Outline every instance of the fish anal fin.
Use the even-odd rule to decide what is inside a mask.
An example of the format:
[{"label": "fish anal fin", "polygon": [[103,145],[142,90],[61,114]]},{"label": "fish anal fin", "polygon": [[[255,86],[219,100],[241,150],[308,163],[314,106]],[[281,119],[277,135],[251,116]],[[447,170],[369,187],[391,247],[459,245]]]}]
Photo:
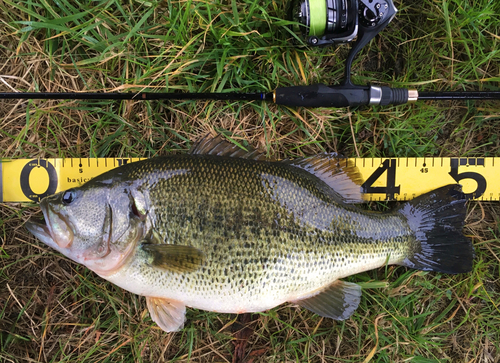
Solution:
[{"label": "fish anal fin", "polygon": [[324,182],[334,191],[337,198],[346,203],[359,203],[363,201],[362,197],[361,188],[363,181],[363,177],[356,166],[353,160],[342,157],[335,153],[324,153],[315,156],[283,161],[290,165],[300,168],[316,176]]},{"label": "fish anal fin", "polygon": [[205,256],[199,249],[190,246],[163,244],[142,243],[141,248],[150,255],[150,264],[154,267],[180,273],[191,272],[195,271],[200,268],[204,261]]},{"label": "fish anal fin", "polygon": [[300,300],[291,301],[321,316],[331,318],[337,320],[344,320],[350,317],[359,305],[362,292],[360,286],[356,284],[343,281],[337,280],[316,295]]},{"label": "fish anal fin", "polygon": [[161,329],[167,332],[173,332],[178,331],[183,328],[184,323],[186,319],[185,318],[186,306],[181,302],[175,300],[152,297],[146,297],[147,305],[151,318]]},{"label": "fish anal fin", "polygon": [[245,150],[238,146],[229,142],[219,135],[214,138],[209,134],[208,134],[193,144],[192,148],[189,151],[190,154],[197,154],[221,156],[258,160],[269,160],[264,154],[250,147],[245,147]]}]

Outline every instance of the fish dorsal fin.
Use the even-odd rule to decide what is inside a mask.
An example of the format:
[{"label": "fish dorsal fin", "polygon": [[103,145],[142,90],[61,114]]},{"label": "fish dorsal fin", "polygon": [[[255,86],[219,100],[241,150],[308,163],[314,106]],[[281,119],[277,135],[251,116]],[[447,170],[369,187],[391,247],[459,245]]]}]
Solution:
[{"label": "fish dorsal fin", "polygon": [[180,273],[191,272],[195,271],[200,268],[204,261],[204,254],[199,249],[189,246],[178,245],[160,244],[142,243],[141,248],[150,255],[150,264],[154,267]]},{"label": "fish dorsal fin", "polygon": [[191,154],[198,154],[222,156],[256,160],[269,160],[264,154],[250,147],[246,147],[247,151],[227,141],[220,135],[219,135],[214,138],[208,134],[196,142],[195,142],[189,152]]},{"label": "fish dorsal fin", "polygon": [[185,315],[186,309],[185,305],[181,302],[174,300],[152,297],[146,297],[147,305],[152,320],[163,330],[167,332],[174,332],[182,329],[185,321]]},{"label": "fish dorsal fin", "polygon": [[363,179],[353,161],[342,157],[335,153],[324,153],[315,156],[283,161],[288,164],[302,169],[316,176],[329,186],[344,203],[358,203],[362,202],[361,186]]},{"label": "fish dorsal fin", "polygon": [[301,306],[321,316],[339,320],[344,320],[350,317],[359,305],[362,292],[360,286],[356,284],[338,280],[314,296],[292,302]]}]

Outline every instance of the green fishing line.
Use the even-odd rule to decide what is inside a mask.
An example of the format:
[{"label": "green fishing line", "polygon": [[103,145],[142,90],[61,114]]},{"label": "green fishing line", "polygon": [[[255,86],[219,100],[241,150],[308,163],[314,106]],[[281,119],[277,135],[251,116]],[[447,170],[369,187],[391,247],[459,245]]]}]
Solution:
[{"label": "green fishing line", "polygon": [[315,36],[320,37],[324,35],[326,26],[326,14],[327,10],[326,7],[326,0],[309,0],[309,5],[310,27],[309,36]]}]

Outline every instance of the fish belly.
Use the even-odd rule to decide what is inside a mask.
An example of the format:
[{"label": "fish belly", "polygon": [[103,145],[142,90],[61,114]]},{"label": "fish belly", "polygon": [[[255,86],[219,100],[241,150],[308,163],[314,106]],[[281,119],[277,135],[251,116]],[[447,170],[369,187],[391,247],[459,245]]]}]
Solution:
[{"label": "fish belly", "polygon": [[405,250],[395,242],[388,241],[377,245],[365,245],[361,243],[352,243],[326,252],[321,248],[317,250],[299,250],[300,242],[286,254],[279,254],[278,258],[266,253],[264,258],[257,255],[258,249],[239,253],[241,258],[226,256],[226,264],[220,264],[220,259],[209,255],[205,266],[196,271],[183,274],[159,269],[149,266],[139,256],[130,265],[113,276],[105,278],[127,290],[140,295],[177,300],[190,307],[225,313],[236,313],[264,311],[288,301],[295,301],[314,295],[338,279],[383,266],[401,262],[406,256]]}]

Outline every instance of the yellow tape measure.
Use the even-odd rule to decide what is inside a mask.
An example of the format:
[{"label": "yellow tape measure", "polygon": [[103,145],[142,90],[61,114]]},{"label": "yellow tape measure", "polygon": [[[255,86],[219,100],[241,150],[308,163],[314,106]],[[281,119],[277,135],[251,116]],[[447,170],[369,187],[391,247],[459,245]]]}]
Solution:
[{"label": "yellow tape measure", "polygon": [[[346,160],[353,162],[363,177],[362,189],[365,201],[408,200],[444,185],[455,183],[460,183],[469,199],[492,201],[500,201],[500,158],[459,158],[440,157],[436,158],[355,158]],[[4,160],[0,162],[0,202],[39,202],[43,197],[60,191],[79,186],[96,176],[124,164],[141,160],[141,158],[87,158],[73,159],[26,159]],[[342,158],[339,163],[346,162]]]}]

